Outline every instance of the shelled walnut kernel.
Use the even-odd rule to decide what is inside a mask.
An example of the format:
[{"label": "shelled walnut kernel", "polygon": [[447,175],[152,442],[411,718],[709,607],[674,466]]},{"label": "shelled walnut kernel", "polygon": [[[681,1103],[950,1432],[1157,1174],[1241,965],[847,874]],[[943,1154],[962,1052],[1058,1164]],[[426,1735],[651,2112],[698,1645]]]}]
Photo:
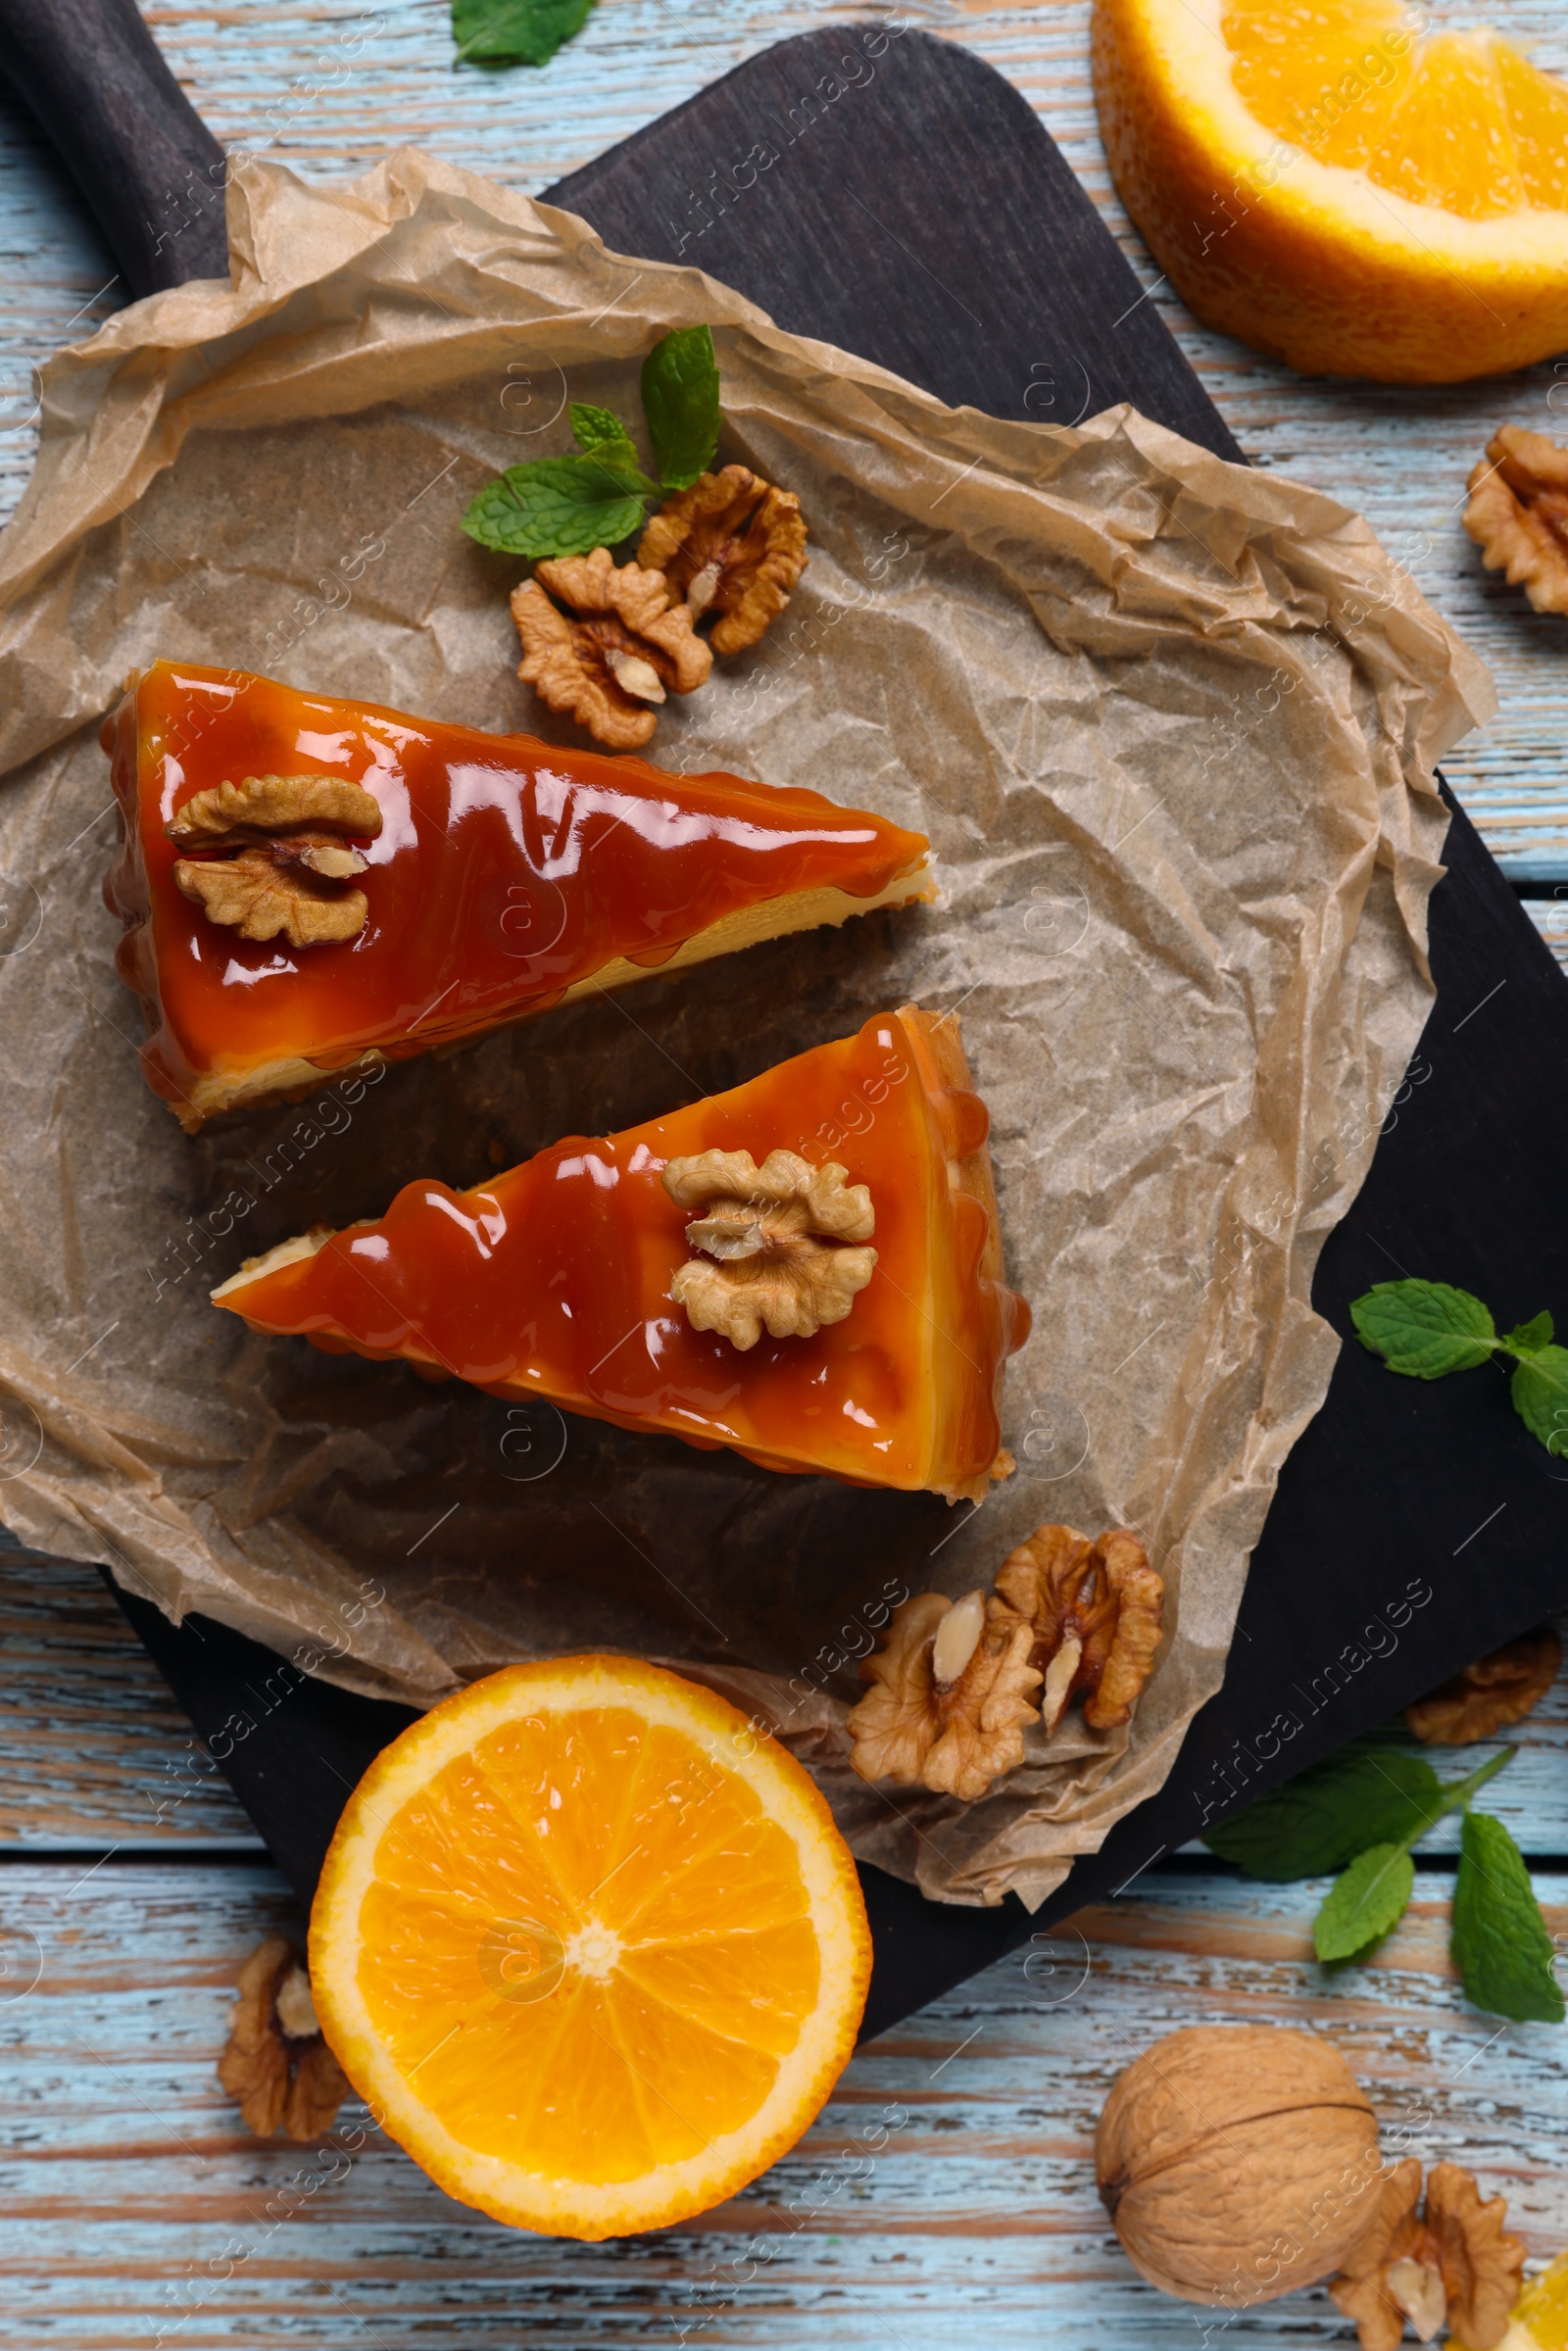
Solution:
[{"label": "shelled walnut kernel", "polygon": [[587,555],[540,561],[533,578],[514,591],[510,605],[524,655],[517,673],[553,710],[570,716],[612,751],[638,750],[652,738],[659,709],[670,695],[694,692],[711,673],[712,651],[694,631],[691,614],[659,569],[628,563],[617,567],[607,547]]},{"label": "shelled walnut kernel", "polygon": [[977,1591],[955,1602],[938,1593],[916,1594],[894,1611],[886,1648],[861,1661],[859,1671],[872,1687],[848,1717],[854,1768],[861,1778],[921,1786],[973,1802],[1023,1760],[1023,1727],[1037,1719],[1033,1696],[1042,1677],[1029,1661],[1033,1628],[1003,1601]]},{"label": "shelled walnut kernel", "polygon": [[797,496],[765,482],[742,465],[731,464],[716,473],[704,472],[692,486],[670,498],[647,525],[638,548],[638,562],[658,566],[690,608],[694,622],[715,613],[711,644],[720,656],[731,656],[757,643],[787,604],[807,564],[807,527]]},{"label": "shelled walnut kernel", "polygon": [[677,1206],[697,1212],[686,1228],[687,1245],[698,1253],[675,1271],[669,1293],[696,1331],[717,1331],[742,1352],[757,1345],[764,1326],[772,1338],[812,1337],[821,1327],[843,1321],[871,1278],[878,1252],[865,1246],[876,1225],[868,1189],[848,1185],[846,1168],[832,1161],[816,1168],[794,1152],[775,1148],[759,1167],[749,1152],[711,1151],[671,1160],[662,1173],[663,1187]]},{"label": "shelled walnut kernel", "polygon": [[267,1938],[246,1962],[239,1977],[229,2037],[217,2066],[221,2085],[238,2100],[246,2127],[258,2137],[285,2136],[302,2144],[319,2136],[330,2125],[351,2086],[320,2033],[311,1996],[309,1979],[301,1954],[284,1936]]},{"label": "shelled walnut kernel", "polygon": [[257,942],[282,935],[292,949],[348,942],[364,928],[369,908],[364,891],[340,886],[366,869],[367,859],[350,842],[375,839],[382,827],[381,810],[373,796],[357,784],[334,777],[270,775],[225,782],[193,795],[172,815],[165,832],[183,854],[174,865],[174,879],[182,894],[202,906],[209,919]]}]

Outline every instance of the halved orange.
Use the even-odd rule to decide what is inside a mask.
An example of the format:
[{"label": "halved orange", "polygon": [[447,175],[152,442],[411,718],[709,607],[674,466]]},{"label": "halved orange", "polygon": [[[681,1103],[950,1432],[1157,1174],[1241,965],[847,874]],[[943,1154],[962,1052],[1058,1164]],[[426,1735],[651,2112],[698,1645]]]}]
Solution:
[{"label": "halved orange", "polygon": [[[1496,2351],[1568,2351],[1568,2254],[1564,2254],[1524,2289],[1512,2312],[1510,2326]],[[1453,2351],[1464,2351],[1455,2338],[1450,2338]]]},{"label": "halved orange", "polygon": [[382,1751],[350,1799],[328,1855],[311,1918],[310,1970],[317,2014],[342,2068],[383,2126],[446,2191],[509,2224],[588,2239],[673,2224],[720,2202],[790,2148],[819,2110],[852,2050],[869,1980],[870,1938],[855,1864],[813,1781],[790,1754],[710,1690],[625,1656],[592,1655],[506,1668],[440,1704]]},{"label": "halved orange", "polygon": [[1568,85],[1543,73],[1491,29],[1428,33],[1398,0],[1095,0],[1094,77],[1104,145],[1117,187],[1160,267],[1199,318],[1305,371],[1433,383],[1521,367],[1568,346]]}]

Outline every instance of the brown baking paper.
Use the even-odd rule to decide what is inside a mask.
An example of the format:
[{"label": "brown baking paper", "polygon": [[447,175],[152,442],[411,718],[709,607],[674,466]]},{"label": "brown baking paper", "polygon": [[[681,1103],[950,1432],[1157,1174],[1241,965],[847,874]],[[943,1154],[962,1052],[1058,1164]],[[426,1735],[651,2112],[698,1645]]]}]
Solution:
[{"label": "brown baking paper", "polygon": [[[858,1853],[950,1900],[1038,1899],[1167,1773],[1191,1715],[1219,1684],[1248,1562],[1287,1450],[1323,1398],[1338,1342],[1308,1303],[1317,1251],[1357,1189],[1430,1004],[1424,924],[1446,826],[1432,762],[1490,708],[1490,681],[1353,515],[1322,494],[1222,463],[1122,407],[1069,431],[956,412],[840,351],[790,336],[700,272],[611,256],[581,221],[410,152],[348,187],[315,188],[252,162],[229,192],[235,284],[195,283],[137,304],[49,367],[37,474],[0,545],[1,1005],[11,1081],[0,1146],[0,1512],[26,1542],[114,1570],[174,1616],[198,1608],[347,1686],[423,1703],[504,1661],[602,1644],[689,1668],[773,1720],[821,1780]],[[554,731],[523,686],[505,598],[523,567],[475,548],[458,528],[466,500],[500,466],[566,448],[568,398],[637,414],[637,367],[662,330],[707,319],[723,370],[723,454],[798,491],[811,526],[810,569],[781,624],[660,723],[655,759],[815,787],[930,833],[941,862],[941,904],[777,943],[557,1012],[447,1056],[368,1072],[186,1139],[138,1075],[139,1009],[113,973],[116,928],[98,894],[117,829],[96,726],[132,665],[179,655],[500,730]],[[957,1010],[991,1127],[1009,1278],[1034,1304],[1034,1335],[1007,1374],[1004,1434],[1019,1468],[980,1510],[800,1478],[246,1332],[206,1297],[243,1258],[309,1225],[378,1213],[416,1176],[468,1185],[568,1132],[603,1133],[725,1087],[904,1000]],[[1093,1736],[1078,1715],[980,1804],[864,1787],[846,1761],[857,1667],[903,1592],[986,1585],[1013,1543],[1049,1519],[1140,1528],[1167,1586],[1168,1639],[1130,1730]],[[286,1675],[257,1692],[257,1714],[288,1702]]]}]

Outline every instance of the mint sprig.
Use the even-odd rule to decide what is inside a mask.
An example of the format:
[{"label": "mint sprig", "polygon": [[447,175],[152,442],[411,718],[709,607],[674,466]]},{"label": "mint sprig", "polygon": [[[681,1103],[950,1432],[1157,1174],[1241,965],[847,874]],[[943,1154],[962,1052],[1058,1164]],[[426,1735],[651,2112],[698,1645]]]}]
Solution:
[{"label": "mint sprig", "polygon": [[1525,1861],[1503,1823],[1470,1809],[1473,1798],[1518,1752],[1506,1746],[1463,1780],[1445,1784],[1422,1757],[1370,1744],[1352,1746],[1306,1771],[1203,1837],[1208,1848],[1257,1878],[1279,1882],[1338,1872],[1313,1925],[1314,1949],[1320,1962],[1336,1966],[1365,1959],[1400,1920],[1410,1900],[1416,1875],[1410,1849],[1447,1813],[1463,1812],[1462,1846],[1452,1912],[1450,1946],[1468,1997],[1480,2008],[1514,2019],[1563,2022],[1565,2004],[1551,1969],[1555,1949],[1538,1907]]},{"label": "mint sprig", "polygon": [[1554,1455],[1568,1454],[1568,1350],[1555,1345],[1552,1315],[1544,1311],[1499,1337],[1488,1306],[1471,1294],[1447,1285],[1411,1278],[1378,1285],[1350,1303],[1351,1319],[1364,1347],[1403,1376],[1431,1381],[1460,1370],[1477,1368],[1500,1354],[1516,1360],[1510,1383],[1510,1400],[1530,1431]]},{"label": "mint sprig", "polygon": [[463,517],[464,530],[488,549],[536,561],[616,547],[643,526],[648,505],[669,491],[687,488],[710,465],[717,447],[719,377],[710,331],[706,325],[669,332],[655,345],[642,368],[642,391],[657,478],[645,473],[629,428],[613,412],[586,403],[573,403],[569,415],[577,452],[514,465],[475,495]]},{"label": "mint sprig", "polygon": [[492,69],[522,65],[541,67],[584,24],[595,0],[452,0],[452,24],[458,60]]},{"label": "mint sprig", "polygon": [[1472,1796],[1513,1758],[1517,1750],[1509,1746],[1462,1781],[1446,1787],[1433,1776],[1438,1798],[1435,1810],[1424,1807],[1399,1838],[1363,1850],[1334,1884],[1314,1922],[1314,1943],[1319,1960],[1335,1964],[1362,1957],[1397,1924],[1407,1906],[1415,1880],[1409,1850],[1440,1819],[1456,1810],[1466,1810]]}]

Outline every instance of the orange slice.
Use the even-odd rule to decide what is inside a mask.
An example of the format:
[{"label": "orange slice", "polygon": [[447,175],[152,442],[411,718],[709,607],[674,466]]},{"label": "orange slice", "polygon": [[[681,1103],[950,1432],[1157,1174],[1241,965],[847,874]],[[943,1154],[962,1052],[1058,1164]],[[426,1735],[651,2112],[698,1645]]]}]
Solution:
[{"label": "orange slice", "polygon": [[[1558,2257],[1544,2274],[1527,2286],[1513,2310],[1509,2328],[1496,2351],[1568,2351],[1568,2253]],[[1451,2338],[1453,2351],[1464,2351],[1455,2338]]]},{"label": "orange slice", "polygon": [[447,2192],[510,2224],[588,2240],[680,2222],[723,2200],[789,2149],[821,2108],[852,2049],[869,1980],[870,1937],[854,1862],[810,1776],[724,1700],[669,1672],[624,1657],[592,1655],[505,1669],[443,1702],[382,1751],[349,1801],[326,1861],[311,1921],[311,1980],[318,2020],[346,2074],[386,2129]]},{"label": "orange slice", "polygon": [[1539,71],[1492,29],[1418,34],[1396,0],[1095,0],[1093,64],[1102,129],[1115,184],[1163,270],[1199,318],[1303,370],[1415,382],[1448,381],[1522,367],[1568,345],[1568,86]]}]

